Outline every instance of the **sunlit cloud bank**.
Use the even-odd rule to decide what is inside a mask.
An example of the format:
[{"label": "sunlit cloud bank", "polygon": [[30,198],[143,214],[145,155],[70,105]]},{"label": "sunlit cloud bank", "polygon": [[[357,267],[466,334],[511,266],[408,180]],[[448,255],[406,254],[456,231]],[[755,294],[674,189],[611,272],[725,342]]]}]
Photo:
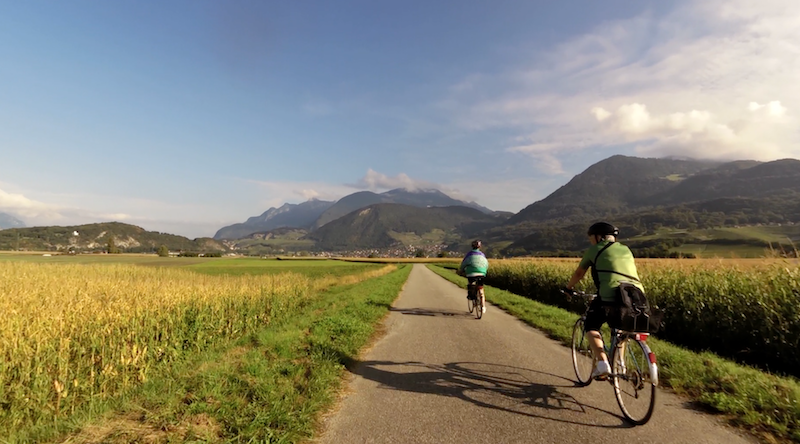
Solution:
[{"label": "sunlit cloud bank", "polygon": [[607,137],[628,142],[640,142],[639,151],[645,153],[683,155],[707,158],[750,158],[764,160],[797,155],[792,146],[793,141],[791,137],[796,122],[786,115],[786,108],[777,100],[763,106],[753,101],[737,119],[726,121],[709,111],[694,110],[663,115],[651,115],[645,105],[637,103],[621,106],[613,113],[599,107],[592,110],[603,132]]},{"label": "sunlit cloud bank", "polygon": [[449,96],[438,105],[454,116],[454,123],[469,131],[505,128],[520,134],[509,142],[508,152],[530,156],[544,172],[560,172],[562,155],[596,148],[633,144],[638,154],[656,156],[672,155],[724,159],[744,158],[762,160],[800,156],[800,89],[795,86],[800,67],[800,2],[769,0],[754,3],[746,0],[685,1],[664,17],[646,13],[636,17],[605,23],[584,34],[564,42],[548,53],[529,54],[530,62],[518,69],[468,75],[449,90]]},{"label": "sunlit cloud bank", "polygon": [[421,180],[413,179],[405,173],[400,173],[394,176],[389,176],[385,174],[377,172],[370,168],[365,175],[355,183],[348,186],[357,189],[375,191],[383,191],[400,188],[404,188],[410,191],[426,190],[431,189],[440,189],[444,187],[432,182]]}]

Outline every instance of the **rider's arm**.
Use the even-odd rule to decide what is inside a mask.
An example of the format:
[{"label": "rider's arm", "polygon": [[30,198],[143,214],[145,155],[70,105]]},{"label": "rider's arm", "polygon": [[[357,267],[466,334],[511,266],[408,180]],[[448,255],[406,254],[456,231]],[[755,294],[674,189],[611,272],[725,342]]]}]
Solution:
[{"label": "rider's arm", "polygon": [[466,257],[462,260],[462,261],[457,271],[458,276],[459,275],[463,275],[465,269]]},{"label": "rider's arm", "polygon": [[574,273],[573,274],[566,287],[570,289],[574,289],[573,288],[585,275],[587,271],[588,270],[579,266],[578,266]]},{"label": "rider's arm", "polygon": [[587,271],[593,264],[593,260],[597,253],[597,247],[592,245],[586,252],[582,258],[579,264],[568,283],[566,287],[572,289],[585,275]]}]

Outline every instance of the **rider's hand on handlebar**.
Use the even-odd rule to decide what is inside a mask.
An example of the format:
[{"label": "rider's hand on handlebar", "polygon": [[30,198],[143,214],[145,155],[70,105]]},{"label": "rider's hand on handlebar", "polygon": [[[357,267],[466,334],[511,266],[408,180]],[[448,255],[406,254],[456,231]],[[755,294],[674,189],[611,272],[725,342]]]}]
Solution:
[{"label": "rider's hand on handlebar", "polygon": [[560,289],[561,293],[565,294],[568,296],[573,296],[577,294],[577,291],[569,288],[565,286]]}]

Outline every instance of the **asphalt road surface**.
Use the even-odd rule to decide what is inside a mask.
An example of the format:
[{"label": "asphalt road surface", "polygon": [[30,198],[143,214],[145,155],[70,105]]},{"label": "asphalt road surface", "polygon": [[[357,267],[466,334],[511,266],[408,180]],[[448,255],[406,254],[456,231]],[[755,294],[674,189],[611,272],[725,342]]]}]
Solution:
[{"label": "asphalt road surface", "polygon": [[490,304],[482,320],[478,320],[468,313],[464,290],[448,282],[421,265],[415,265],[408,280],[385,323],[386,333],[352,370],[352,378],[340,405],[326,419],[319,443],[638,443],[752,443],[756,441],[723,424],[719,418],[693,409],[685,399],[660,390],[653,418],[644,426],[630,426],[622,416],[609,383],[596,381],[587,387],[575,387],[570,350]]}]

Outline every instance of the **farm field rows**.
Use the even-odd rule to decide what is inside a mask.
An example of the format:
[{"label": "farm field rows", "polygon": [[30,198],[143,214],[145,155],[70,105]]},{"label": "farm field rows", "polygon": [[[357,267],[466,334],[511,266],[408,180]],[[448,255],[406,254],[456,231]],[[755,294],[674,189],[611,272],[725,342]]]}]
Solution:
[{"label": "farm field rows", "polygon": [[[160,258],[122,255],[62,257],[20,256],[3,255],[0,265],[0,309],[5,315],[0,321],[0,400],[4,407],[0,413],[0,434],[15,442],[37,441],[79,428],[77,418],[92,418],[91,412],[106,409],[144,385],[155,383],[164,375],[201,355],[301,317],[335,289],[352,288],[352,295],[370,296],[358,291],[359,285],[368,285],[389,300],[375,307],[383,314],[405,278],[396,277],[396,265],[361,264],[333,261],[285,261],[250,259]],[[337,296],[349,304],[350,291]],[[377,316],[366,325],[369,331]]]},{"label": "farm field rows", "polygon": [[622,241],[633,243],[647,241],[680,241],[681,245],[670,249],[671,251],[686,254],[693,254],[698,257],[709,258],[717,257],[734,258],[758,258],[771,254],[775,251],[793,251],[795,245],[800,238],[800,225],[785,225],[726,227],[699,229],[685,229],[663,228],[654,233],[635,237]]}]

